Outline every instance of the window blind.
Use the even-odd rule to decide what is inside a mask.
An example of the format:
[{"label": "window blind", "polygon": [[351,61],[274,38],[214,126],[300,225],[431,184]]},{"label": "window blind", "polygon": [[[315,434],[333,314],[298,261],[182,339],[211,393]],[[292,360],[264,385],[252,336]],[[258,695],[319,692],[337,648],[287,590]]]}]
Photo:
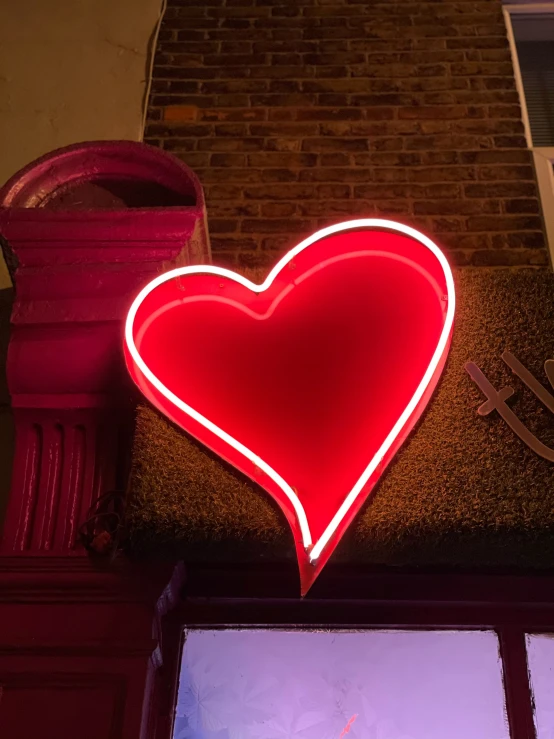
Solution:
[{"label": "window blind", "polygon": [[554,147],[554,40],[522,41],[518,42],[516,37],[516,44],[533,145],[537,147]]}]

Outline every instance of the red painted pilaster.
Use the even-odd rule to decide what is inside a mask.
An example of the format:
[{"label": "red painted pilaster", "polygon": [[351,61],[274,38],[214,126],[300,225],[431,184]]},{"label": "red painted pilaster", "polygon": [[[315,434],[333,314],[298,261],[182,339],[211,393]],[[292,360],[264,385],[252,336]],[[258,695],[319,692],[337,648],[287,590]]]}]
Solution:
[{"label": "red painted pilaster", "polygon": [[0,233],[12,270],[15,290],[7,364],[7,375],[16,433],[12,483],[0,548],[0,736],[14,739],[40,735],[44,739],[66,736],[125,739],[166,736],[171,722],[157,719],[163,695],[159,687],[164,674],[161,642],[167,612],[177,597],[181,573],[169,567],[149,571],[118,557],[112,565],[90,561],[77,534],[96,498],[111,490],[125,492],[133,423],[134,393],[124,367],[121,345],[124,318],[133,296],[156,274],[172,266],[210,260],[202,187],[186,165],[160,151],[133,142],[97,142],[61,149],[28,166],[0,190]]}]

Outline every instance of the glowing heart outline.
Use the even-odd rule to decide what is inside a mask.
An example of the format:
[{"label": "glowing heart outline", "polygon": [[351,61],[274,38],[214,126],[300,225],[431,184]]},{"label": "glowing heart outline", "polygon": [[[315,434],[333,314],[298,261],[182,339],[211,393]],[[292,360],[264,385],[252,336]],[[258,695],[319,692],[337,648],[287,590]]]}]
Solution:
[{"label": "glowing heart outline", "polygon": [[[455,313],[455,290],[453,277],[449,264],[439,247],[428,237],[411,227],[385,219],[369,218],[348,221],[319,230],[292,249],[276,264],[262,283],[257,284],[230,270],[209,265],[197,265],[173,269],[155,278],[142,289],[133,302],[127,316],[124,333],[126,347],[135,365],[156,390],[177,408],[213,434],[265,473],[278,487],[290,502],[295,512],[303,543],[311,564],[315,564],[385,456],[401,433],[424,396],[448,350]],[[160,285],[175,278],[195,274],[205,274],[223,277],[235,281],[254,293],[263,293],[271,287],[275,279],[298,254],[317,242],[336,233],[359,229],[392,231],[410,237],[428,248],[437,259],[442,269],[447,289],[447,308],[442,330],[431,360],[413,396],[379,448],[353,487],[349,492],[317,541],[313,543],[308,520],[303,505],[292,487],[269,465],[251,450],[182,400],[164,385],[145,363],[136,346],[133,333],[136,314],[145,298]]]}]

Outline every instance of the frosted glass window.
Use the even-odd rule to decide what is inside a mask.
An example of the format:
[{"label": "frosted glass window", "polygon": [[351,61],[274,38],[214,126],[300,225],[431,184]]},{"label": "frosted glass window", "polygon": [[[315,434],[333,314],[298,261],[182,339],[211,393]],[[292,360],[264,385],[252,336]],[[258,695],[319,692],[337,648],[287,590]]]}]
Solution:
[{"label": "frosted glass window", "polygon": [[496,635],[491,632],[395,632],[390,631],[324,632],[260,630],[220,631],[192,630],[187,632],[183,653],[173,739],[469,739],[510,739],[505,718],[501,670]]},{"label": "frosted glass window", "polygon": [[537,733],[537,739],[554,739],[554,635],[527,635],[527,651],[532,690],[534,695],[535,709],[535,722]]}]

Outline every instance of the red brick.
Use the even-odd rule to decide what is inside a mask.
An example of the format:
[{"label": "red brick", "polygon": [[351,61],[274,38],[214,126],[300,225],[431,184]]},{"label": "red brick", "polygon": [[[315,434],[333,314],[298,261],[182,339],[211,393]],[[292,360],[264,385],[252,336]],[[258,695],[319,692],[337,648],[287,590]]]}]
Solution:
[{"label": "red brick", "polygon": [[[344,122],[340,121],[338,122],[330,122],[320,123],[318,129],[320,134],[330,136],[342,136],[349,135],[352,133],[355,126],[365,126],[365,123],[357,124],[359,123]],[[362,129],[359,133],[366,136],[366,131]]]},{"label": "red brick", "polygon": [[489,77],[485,78],[479,78],[470,80],[471,89],[500,90],[513,90],[515,87],[515,79],[512,77]]},{"label": "red brick", "polygon": [[[255,250],[257,247],[255,240],[244,237],[238,238],[236,237],[226,238],[217,237],[210,239],[212,251],[218,252],[223,251],[227,252],[229,251],[233,252],[237,250]],[[218,264],[219,260],[219,253],[218,256]]]},{"label": "red brick", "polygon": [[315,195],[315,190],[313,186],[285,183],[287,184],[280,184],[249,187],[245,187],[244,192],[244,197],[248,199],[279,200],[304,199],[312,199]]},{"label": "red brick", "polygon": [[212,154],[210,157],[210,168],[200,175],[203,183],[211,182],[248,183],[256,183],[261,181],[262,175],[260,171],[244,166],[244,155],[228,154]]},{"label": "red brick", "polygon": [[[218,48],[204,51],[200,53],[217,53],[217,51],[221,51],[222,53],[243,54],[252,53],[253,45],[251,41],[225,41],[220,43],[215,42]],[[192,49],[196,51],[198,49]]]},{"label": "red brick", "polygon": [[225,94],[217,95],[212,104],[211,102],[202,107],[208,107],[212,105],[215,107],[222,108],[230,107],[235,108],[235,107],[242,108],[249,106],[251,103],[250,95],[234,93]]},{"label": "red brick", "polygon": [[[461,156],[462,156],[461,152],[444,150],[446,151],[436,150],[431,151],[425,151],[418,154],[420,160],[419,163],[423,165],[450,165],[462,163]],[[414,160],[413,164],[417,164],[418,162]]]},{"label": "red brick", "polygon": [[491,248],[491,237],[489,234],[479,233],[461,233],[453,234],[443,233],[440,237],[440,245],[449,247],[467,250],[487,249]]},{"label": "red brick", "polygon": [[303,59],[301,55],[297,53],[275,53],[271,54],[269,63],[272,65],[292,66],[303,65]]},{"label": "red brick", "polygon": [[249,101],[252,106],[259,106],[279,108],[289,108],[313,105],[316,101],[316,96],[312,94],[301,93],[297,94],[283,94],[251,95]]},{"label": "red brick", "polygon": [[488,213],[500,213],[500,205],[498,201],[488,200],[467,200],[459,202],[442,199],[444,200],[424,201],[416,201],[414,204],[414,213],[417,215],[470,215]]},{"label": "red brick", "polygon": [[330,199],[334,199],[349,198],[351,195],[351,189],[350,185],[321,185],[317,187],[317,196],[325,200]]},{"label": "red brick", "polygon": [[[260,182],[260,174],[257,170],[246,167],[246,156],[243,154],[212,154],[210,157],[210,167],[213,167],[212,178],[212,182],[221,182],[224,180],[239,182]],[[224,167],[226,171],[220,172],[219,167]],[[202,180],[206,181],[206,174]]]},{"label": "red brick", "polygon": [[468,114],[468,110],[466,106],[458,105],[454,106],[447,105],[433,106],[400,108],[397,115],[401,119],[438,119],[436,120],[466,118]]},{"label": "red brick", "polygon": [[312,153],[263,152],[248,155],[248,163],[254,167],[289,167],[294,168],[313,167],[317,162],[317,155]]},{"label": "red brick", "polygon": [[370,169],[329,167],[325,168],[321,167],[315,167],[311,169],[301,170],[299,174],[299,178],[301,182],[326,182],[330,183],[337,182],[346,182],[350,183],[371,181],[372,177],[372,173]]},{"label": "red brick", "polygon": [[288,80],[273,80],[269,82],[269,92],[274,93],[298,93],[302,91],[302,82],[297,80],[296,81]]},{"label": "red brick", "polygon": [[306,109],[301,109],[296,112],[296,119],[300,121],[345,121],[360,120],[362,117],[362,111],[354,108],[310,108]]},{"label": "red brick", "polygon": [[464,120],[452,121],[452,130],[456,132],[484,134],[518,133],[523,132],[523,124],[521,121],[503,120],[475,120],[468,119]]},{"label": "red brick", "polygon": [[210,232],[214,234],[228,233],[232,233],[237,230],[238,222],[236,219],[222,219],[214,218],[210,217],[208,223]]},{"label": "red brick", "polygon": [[158,95],[154,94],[151,99],[153,105],[163,107],[167,107],[175,105],[186,107],[205,108],[215,105],[215,98],[201,95]]},{"label": "red brick", "polygon": [[505,118],[514,118],[521,122],[521,109],[519,105],[497,105],[493,106],[489,106],[488,112],[489,117],[498,119]]},{"label": "red brick", "polygon": [[216,138],[203,138],[198,141],[198,150],[203,151],[211,151],[232,152],[245,151],[243,152],[257,151],[263,149],[264,145],[264,139],[260,138],[247,137],[243,138],[214,137]]},{"label": "red brick", "polygon": [[262,6],[250,6],[246,7],[236,6],[228,6],[224,8],[218,7],[208,9],[207,14],[209,16],[219,18],[248,18],[246,19],[268,17],[270,14],[270,8]]},{"label": "red brick", "polygon": [[194,106],[186,105],[174,105],[165,107],[163,111],[163,120],[169,122],[177,122],[194,121],[197,117],[198,109]]},{"label": "red brick", "polygon": [[150,106],[148,107],[147,118],[148,122],[156,121],[160,121],[162,118],[162,109],[156,108]]},{"label": "red brick", "polygon": [[531,162],[531,153],[526,150],[517,149],[505,151],[494,150],[482,151],[460,152],[460,162],[466,164],[472,164],[476,163],[483,164],[491,164],[495,163],[504,164],[510,163],[527,164]]},{"label": "red brick", "polygon": [[224,201],[215,201],[210,203],[210,217],[214,216],[217,218],[238,218],[246,216],[258,216],[260,213],[260,204],[251,202],[247,203],[239,203]]},{"label": "red brick", "polygon": [[466,197],[474,197],[481,198],[492,197],[509,198],[534,196],[537,192],[536,187],[533,182],[503,182],[489,183],[469,184],[464,184],[464,193]]},{"label": "red brick", "polygon": [[334,79],[346,77],[350,76],[350,68],[347,66],[334,66],[330,67],[315,67],[314,73],[316,78],[330,78]]},{"label": "red brick", "polygon": [[468,62],[464,63],[453,63],[450,68],[453,75],[490,76],[507,76],[509,77],[513,75],[513,70],[511,62]]},{"label": "red brick", "polygon": [[300,139],[306,136],[316,135],[319,131],[318,125],[309,123],[281,123],[271,122],[269,123],[251,124],[249,128],[250,135],[257,136],[278,136],[283,137],[288,136]]},{"label": "red brick", "polygon": [[[422,191],[424,196],[431,199],[446,198],[459,198],[462,192],[462,188],[460,184],[448,183],[442,183],[438,184],[428,184],[422,187]],[[419,197],[421,193],[413,191],[415,197]]]},{"label": "red brick", "polygon": [[548,266],[548,255],[545,249],[522,251],[508,251],[503,248],[496,250],[476,251],[471,256],[471,265],[479,267],[516,266]]},{"label": "red brick", "polygon": [[248,126],[243,123],[230,123],[228,124],[217,124],[213,127],[215,132],[215,136],[248,137]]},{"label": "red brick", "polygon": [[200,82],[193,82],[178,80],[165,80],[164,83],[166,87],[166,92],[172,95],[175,94],[181,95],[182,94],[194,94],[200,92]]},{"label": "red brick", "polygon": [[294,215],[297,207],[295,203],[264,203],[261,207],[261,215],[265,217],[274,218],[280,218]]},{"label": "red brick", "polygon": [[322,138],[307,138],[302,143],[302,150],[308,152],[325,152],[329,151],[338,152],[356,152],[367,151],[369,147],[369,141],[365,138],[337,138],[326,137]]},{"label": "red brick", "polygon": [[178,158],[182,159],[185,163],[196,171],[204,167],[208,167],[210,163],[210,155],[206,153],[202,152],[188,152],[185,154],[181,155],[177,152],[174,152]]},{"label": "red brick", "polygon": [[292,121],[296,119],[296,109],[276,108],[268,108],[268,114],[269,120],[274,121]]},{"label": "red brick", "polygon": [[410,186],[403,184],[386,185],[374,183],[364,185],[358,185],[354,186],[354,198],[366,199],[373,200],[379,198],[395,199],[400,198],[407,198],[410,194]]},{"label": "red brick", "polygon": [[294,17],[300,15],[300,9],[295,7],[289,6],[280,6],[272,8],[272,16]]},{"label": "red brick", "polygon": [[527,141],[525,135],[516,135],[512,136],[498,136],[493,138],[495,147],[500,149],[513,148],[527,148]]},{"label": "red brick", "polygon": [[[261,242],[261,246],[262,250],[274,251],[275,250],[282,250],[290,245],[291,240],[290,236],[271,236],[273,237],[263,238]],[[276,257],[270,254],[265,256],[275,261]]]},{"label": "red brick", "polygon": [[513,180],[522,181],[527,180],[534,181],[534,170],[532,166],[520,166],[516,165],[504,166],[484,166],[479,169],[479,179],[484,180]]},{"label": "red brick", "polygon": [[349,166],[352,162],[352,158],[350,154],[336,153],[329,154],[324,154],[320,155],[319,161],[319,165],[323,167],[345,167]]},{"label": "red brick", "polygon": [[303,65],[297,67],[279,66],[280,65],[272,66],[267,65],[262,67],[252,67],[249,71],[250,78],[275,79],[300,79],[309,78],[314,76],[314,69]]},{"label": "red brick", "polygon": [[[291,219],[244,219],[241,223],[241,232],[246,233],[290,233],[291,229]],[[312,227],[312,222],[295,219],[294,224],[295,232],[305,230],[310,231]]]},{"label": "red brick", "polygon": [[545,243],[544,235],[542,231],[537,231],[533,232],[526,232],[502,234],[497,234],[493,235],[492,240],[493,247],[498,248],[515,248],[538,249],[544,247]]},{"label": "red brick", "polygon": [[201,137],[213,135],[214,129],[212,125],[208,124],[169,125],[165,124],[149,124],[146,129],[146,135],[151,136],[156,136],[161,138],[172,137]]},{"label": "red brick", "polygon": [[155,79],[163,79],[192,80],[215,79],[218,75],[218,69],[205,69],[201,67],[186,67],[180,66],[177,59],[172,66],[154,67],[153,74]]},{"label": "red brick", "polygon": [[506,215],[502,216],[495,215],[493,216],[477,216],[468,218],[468,229],[479,231],[501,231],[534,230],[540,230],[542,226],[540,217],[534,216],[510,216]]},{"label": "red brick", "polygon": [[337,80],[333,79],[327,80],[317,79],[319,80],[307,80],[302,83],[303,90],[310,92],[330,92],[334,93],[347,92],[363,92],[367,91],[368,85],[367,80],[350,78]]},{"label": "red brick", "polygon": [[338,66],[359,64],[365,62],[365,55],[361,53],[352,53],[336,52],[329,54],[305,54],[303,60],[303,64],[318,66]]},{"label": "red brick", "polygon": [[268,61],[268,57],[264,54],[210,54],[203,56],[203,64],[207,66],[226,67],[226,66],[237,67],[244,66],[249,68],[256,65],[265,65]]},{"label": "red brick", "polygon": [[300,152],[302,141],[294,138],[271,138],[266,141],[265,149],[266,151],[289,152]]},{"label": "red brick", "polygon": [[428,227],[433,234],[454,233],[458,233],[465,230],[465,221],[463,218],[455,217],[443,217],[441,218],[430,218],[428,221]]},{"label": "red brick", "polygon": [[196,149],[198,141],[195,138],[187,139],[181,137],[177,138],[168,138],[164,139],[163,144],[163,148],[168,151],[173,151],[190,152]]},{"label": "red brick", "polygon": [[459,182],[467,180],[473,180],[477,179],[477,170],[472,167],[467,167],[457,166],[455,167],[439,167],[413,168],[409,170],[410,181],[417,182]]},{"label": "red brick", "polygon": [[247,122],[252,121],[262,121],[267,119],[267,111],[262,109],[255,109],[247,108],[245,109],[229,109],[225,110],[207,109],[198,112],[198,119],[208,121],[225,121],[232,122],[243,121]]},{"label": "red brick", "polygon": [[267,81],[263,80],[239,79],[240,80],[210,81],[203,82],[200,86],[201,93],[211,94],[242,93],[258,93],[267,91],[269,85]]},{"label": "red brick", "polygon": [[288,169],[272,168],[260,170],[262,182],[267,183],[294,182],[299,179],[299,172]]},{"label": "red brick", "polygon": [[507,213],[517,214],[515,213],[536,214],[540,213],[539,202],[537,198],[530,198],[526,199],[518,199],[508,200],[504,202],[504,211]]},{"label": "red brick", "polygon": [[313,51],[317,49],[317,42],[307,42],[290,40],[286,41],[266,40],[268,41],[258,41],[254,40],[253,49],[254,53],[300,53]]},{"label": "red brick", "polygon": [[236,185],[231,186],[227,185],[220,185],[216,184],[205,187],[205,190],[208,202],[213,199],[224,200],[240,199],[242,196],[242,188]]}]

